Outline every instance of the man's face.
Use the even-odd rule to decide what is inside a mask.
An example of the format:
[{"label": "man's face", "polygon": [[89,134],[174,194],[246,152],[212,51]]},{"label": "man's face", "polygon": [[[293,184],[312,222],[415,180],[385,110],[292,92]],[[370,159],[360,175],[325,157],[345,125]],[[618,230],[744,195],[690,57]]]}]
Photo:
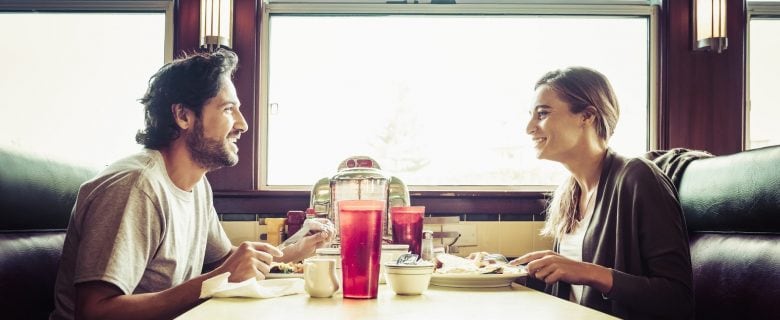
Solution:
[{"label": "man's face", "polygon": [[223,167],[235,165],[238,161],[238,148],[236,143],[242,133],[247,130],[247,124],[239,109],[240,105],[233,83],[228,77],[223,77],[220,90],[216,96],[206,101],[202,109],[201,115],[195,119],[194,128],[186,137],[187,146],[191,153],[194,161],[209,171]]}]

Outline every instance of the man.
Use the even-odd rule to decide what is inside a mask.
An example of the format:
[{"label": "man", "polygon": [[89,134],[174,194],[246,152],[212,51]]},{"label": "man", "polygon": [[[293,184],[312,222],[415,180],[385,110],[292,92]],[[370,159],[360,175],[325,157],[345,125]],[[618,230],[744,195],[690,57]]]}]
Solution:
[{"label": "man", "polygon": [[[248,242],[233,248],[220,225],[212,201],[212,191],[204,175],[209,171],[236,164],[238,160],[236,140],[248,129],[231,78],[238,60],[234,53],[222,50],[215,53],[193,55],[165,65],[151,78],[148,90],[141,100],[145,107],[145,129],[137,133],[136,140],[146,147],[143,151],[114,163],[92,180],[82,185],[70,220],[55,289],[55,309],[51,319],[94,318],[121,319],[146,319],[171,318],[198,304],[201,285],[205,279],[230,271],[230,282],[239,282],[251,278],[261,279],[269,272],[271,261],[296,261],[310,254],[327,240],[328,235],[324,232],[308,236],[282,252],[269,244]],[[202,270],[212,270],[201,275]]]}]

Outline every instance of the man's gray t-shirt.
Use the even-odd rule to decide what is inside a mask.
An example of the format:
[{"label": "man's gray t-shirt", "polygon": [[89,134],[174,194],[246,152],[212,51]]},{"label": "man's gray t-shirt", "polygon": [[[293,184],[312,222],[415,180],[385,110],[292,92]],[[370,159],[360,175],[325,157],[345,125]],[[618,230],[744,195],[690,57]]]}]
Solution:
[{"label": "man's gray t-shirt", "polygon": [[142,152],[118,161],[107,168],[95,178],[82,185],[69,224],[55,288],[55,309],[52,319],[73,319],[75,284],[92,281],[104,281],[114,285],[126,294],[134,294],[163,291],[201,274],[203,265],[217,261],[227,255],[232,245],[220,225],[212,201],[213,197],[210,185],[204,177],[189,192],[175,186],[168,176],[162,155],[158,151],[146,149]]}]

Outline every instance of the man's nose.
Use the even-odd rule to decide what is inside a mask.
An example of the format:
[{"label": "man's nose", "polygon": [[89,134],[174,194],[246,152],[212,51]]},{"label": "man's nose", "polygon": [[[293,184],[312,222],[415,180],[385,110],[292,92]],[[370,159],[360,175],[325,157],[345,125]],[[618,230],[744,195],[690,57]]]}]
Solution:
[{"label": "man's nose", "polygon": [[235,120],[234,127],[243,133],[247,131],[248,129],[248,125],[242,113],[237,109],[235,109],[235,113],[234,116]]}]

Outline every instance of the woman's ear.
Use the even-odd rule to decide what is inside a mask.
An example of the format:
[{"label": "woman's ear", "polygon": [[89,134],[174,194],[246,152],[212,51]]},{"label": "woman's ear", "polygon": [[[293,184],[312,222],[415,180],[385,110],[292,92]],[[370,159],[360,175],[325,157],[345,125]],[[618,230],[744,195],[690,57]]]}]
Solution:
[{"label": "woman's ear", "polygon": [[192,123],[193,119],[193,115],[191,111],[182,104],[178,103],[171,106],[171,110],[174,120],[179,127],[184,130],[189,129]]},{"label": "woman's ear", "polygon": [[585,107],[581,114],[582,114],[582,116],[583,124],[588,123],[594,123],[596,119],[597,111],[595,107],[590,105],[586,107]]}]

